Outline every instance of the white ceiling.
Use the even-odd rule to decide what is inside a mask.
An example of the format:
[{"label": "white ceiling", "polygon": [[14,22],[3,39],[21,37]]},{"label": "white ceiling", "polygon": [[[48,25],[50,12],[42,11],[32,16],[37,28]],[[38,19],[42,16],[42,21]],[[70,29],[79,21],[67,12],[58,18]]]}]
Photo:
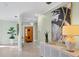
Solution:
[{"label": "white ceiling", "polygon": [[[19,16],[22,15],[24,16],[22,17],[26,17],[23,19],[31,19],[32,16],[34,16],[34,14],[38,14],[38,13],[42,14],[46,12],[50,9],[59,4],[62,4],[59,2],[53,2],[52,4],[48,5],[44,2],[0,2],[0,19],[5,20],[14,20],[18,19]],[[18,16],[18,17],[14,17],[17,16]]]}]

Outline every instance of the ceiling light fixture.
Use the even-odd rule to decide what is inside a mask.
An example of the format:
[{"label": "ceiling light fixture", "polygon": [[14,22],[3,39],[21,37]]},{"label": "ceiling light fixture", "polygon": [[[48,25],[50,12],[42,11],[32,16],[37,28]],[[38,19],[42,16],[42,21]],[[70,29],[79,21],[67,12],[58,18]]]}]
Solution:
[{"label": "ceiling light fixture", "polygon": [[48,3],[48,5],[52,3],[53,2],[46,2],[47,5]]}]

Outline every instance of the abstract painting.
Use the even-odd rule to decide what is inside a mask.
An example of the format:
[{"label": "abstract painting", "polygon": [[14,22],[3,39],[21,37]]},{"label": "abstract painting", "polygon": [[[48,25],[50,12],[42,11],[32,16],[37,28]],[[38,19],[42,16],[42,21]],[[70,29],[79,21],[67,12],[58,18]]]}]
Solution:
[{"label": "abstract painting", "polygon": [[[62,7],[61,7],[51,12],[53,14],[52,17],[52,23],[51,21],[52,27],[52,36],[53,40],[59,41],[57,40],[62,40],[62,27],[65,25],[71,25],[71,7],[68,7],[64,6]],[[71,5],[70,4],[70,6],[71,6]]]}]

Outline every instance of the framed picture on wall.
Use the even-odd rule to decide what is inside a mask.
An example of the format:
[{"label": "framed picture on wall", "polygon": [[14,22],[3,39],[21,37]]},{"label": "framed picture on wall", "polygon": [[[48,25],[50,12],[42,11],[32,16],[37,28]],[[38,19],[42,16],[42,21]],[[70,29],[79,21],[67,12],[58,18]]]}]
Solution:
[{"label": "framed picture on wall", "polygon": [[[62,40],[62,27],[65,25],[71,25],[71,3],[66,6],[61,7],[51,12],[53,15],[52,16],[53,18],[51,23],[52,25],[52,36],[53,40],[59,41],[57,40]],[[69,5],[69,6],[68,7],[68,5]]]}]

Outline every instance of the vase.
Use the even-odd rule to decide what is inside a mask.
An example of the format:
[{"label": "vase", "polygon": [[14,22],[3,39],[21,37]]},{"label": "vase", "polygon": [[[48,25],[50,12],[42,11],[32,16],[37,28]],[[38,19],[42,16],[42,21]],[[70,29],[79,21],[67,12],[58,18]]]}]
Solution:
[{"label": "vase", "polygon": [[10,39],[10,44],[13,45],[14,43],[14,39]]}]

